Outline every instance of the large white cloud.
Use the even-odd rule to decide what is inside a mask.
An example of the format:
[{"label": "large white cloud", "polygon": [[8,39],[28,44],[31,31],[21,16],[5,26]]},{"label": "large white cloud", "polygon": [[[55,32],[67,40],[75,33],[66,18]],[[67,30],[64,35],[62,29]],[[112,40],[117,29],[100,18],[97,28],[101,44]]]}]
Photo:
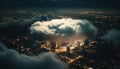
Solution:
[{"label": "large white cloud", "polygon": [[16,51],[12,49],[8,49],[5,47],[6,46],[0,43],[0,67],[3,69],[68,69],[68,67],[65,63],[61,61],[57,58],[55,57],[57,56],[51,53],[50,52],[41,54],[38,56],[29,56],[21,54],[21,55]]},{"label": "large white cloud", "polygon": [[91,24],[88,20],[76,19],[67,18],[64,18],[60,19],[54,19],[50,21],[38,21],[31,25],[33,26],[30,27],[31,33],[37,33],[42,34],[40,33],[47,35],[57,35],[66,36],[74,34],[83,34],[88,36],[93,37],[95,36],[97,32],[97,28]]}]

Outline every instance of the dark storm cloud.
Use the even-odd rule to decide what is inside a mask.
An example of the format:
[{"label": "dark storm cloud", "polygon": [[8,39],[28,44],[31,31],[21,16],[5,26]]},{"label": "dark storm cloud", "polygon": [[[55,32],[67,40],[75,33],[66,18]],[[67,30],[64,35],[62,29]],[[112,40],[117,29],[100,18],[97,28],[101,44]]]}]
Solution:
[{"label": "dark storm cloud", "polygon": [[[46,14],[47,15],[36,15],[31,18],[25,18],[19,17],[21,18],[6,17],[2,17],[0,20],[0,33],[10,33],[8,34],[16,33],[14,34],[19,33],[29,33],[29,28],[31,25],[32,24],[36,21],[46,21],[52,19],[52,14],[51,16]],[[24,14],[27,14],[27,11],[23,10],[21,11],[14,11],[14,13],[17,12],[19,16],[21,14],[22,17]]]},{"label": "dark storm cloud", "polygon": [[58,35],[63,36],[67,36],[75,34],[82,34],[87,36],[91,38],[95,37],[95,36],[97,33],[97,28],[91,24],[88,20],[75,19],[67,18],[64,18],[60,19],[54,19],[50,21],[45,21],[41,22],[43,21],[38,21],[31,25],[30,29],[32,34],[37,33],[39,34],[37,35],[49,35],[60,36]]},{"label": "dark storm cloud", "polygon": [[0,33],[2,34],[6,33],[8,35],[13,34],[13,35],[18,34],[22,33],[20,34],[24,33],[28,33],[29,31],[28,27],[30,26],[32,22],[31,19],[15,19],[11,17],[3,17],[0,21]]},{"label": "dark storm cloud", "polygon": [[0,43],[0,52],[5,52],[3,51],[7,50],[7,46],[6,48],[4,44]]},{"label": "dark storm cloud", "polygon": [[[0,21],[0,27],[7,27],[8,26],[16,25],[16,26],[25,26],[25,25],[31,25],[33,23],[37,21],[47,21],[53,18],[52,14],[44,14],[44,15],[35,15],[32,18],[29,18],[27,19],[27,18],[23,18],[21,17],[21,18],[16,19],[12,17],[2,17]],[[14,13],[17,13],[12,15],[14,15],[18,14],[18,15],[25,16],[24,14],[27,14],[28,12],[24,10],[14,11]],[[30,15],[32,15],[33,13],[31,12],[31,14]],[[12,13],[11,13],[12,14]]]},{"label": "dark storm cloud", "polygon": [[47,53],[43,53],[38,56],[29,56],[22,54],[20,54],[16,51],[12,49],[8,49],[5,47],[6,46],[0,43],[0,67],[3,69],[68,69],[68,66],[63,62],[58,59],[57,56],[49,52]]},{"label": "dark storm cloud", "polygon": [[106,40],[110,40],[117,46],[119,46],[120,44],[120,30],[117,30],[114,29],[110,30],[107,34],[102,37],[102,38]]},{"label": "dark storm cloud", "polygon": [[0,27],[4,27],[8,26],[13,25],[23,26],[29,24],[31,21],[31,19],[15,19],[11,17],[4,17],[1,19],[0,26]]}]

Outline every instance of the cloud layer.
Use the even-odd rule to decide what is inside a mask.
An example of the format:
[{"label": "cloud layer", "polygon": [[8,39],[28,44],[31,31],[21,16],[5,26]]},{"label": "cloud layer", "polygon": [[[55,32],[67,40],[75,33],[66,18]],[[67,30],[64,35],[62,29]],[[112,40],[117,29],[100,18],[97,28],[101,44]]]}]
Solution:
[{"label": "cloud layer", "polygon": [[117,30],[113,29],[111,30],[107,33],[107,34],[102,37],[102,38],[106,40],[110,40],[116,45],[120,45],[120,30]]},{"label": "cloud layer", "polygon": [[47,35],[54,35],[58,36],[58,35],[62,36],[66,36],[76,34],[80,34],[87,35],[89,37],[94,37],[95,36],[97,32],[97,28],[91,24],[88,20],[75,19],[67,18],[63,18],[61,19],[54,19],[50,21],[38,21],[33,24],[32,25],[30,28],[32,34],[37,33]]},{"label": "cloud layer", "polygon": [[57,58],[56,59],[56,55],[53,55],[53,54],[49,52],[50,53],[45,53],[41,54],[38,56],[29,56],[22,54],[21,55],[16,51],[12,49],[8,49],[5,47],[6,46],[0,43],[0,65],[2,69],[68,69],[68,67],[65,63],[61,61]]}]

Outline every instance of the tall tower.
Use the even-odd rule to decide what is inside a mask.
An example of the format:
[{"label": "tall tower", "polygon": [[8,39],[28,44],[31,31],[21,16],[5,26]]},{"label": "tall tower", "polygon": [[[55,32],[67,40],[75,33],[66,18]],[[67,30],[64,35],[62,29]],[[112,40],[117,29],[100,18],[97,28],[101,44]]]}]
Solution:
[{"label": "tall tower", "polygon": [[52,39],[51,43],[50,47],[51,45],[51,51],[54,52],[55,52],[56,44],[57,43],[53,40]]},{"label": "tall tower", "polygon": [[70,53],[70,47],[69,46],[65,48],[67,48],[67,53]]}]

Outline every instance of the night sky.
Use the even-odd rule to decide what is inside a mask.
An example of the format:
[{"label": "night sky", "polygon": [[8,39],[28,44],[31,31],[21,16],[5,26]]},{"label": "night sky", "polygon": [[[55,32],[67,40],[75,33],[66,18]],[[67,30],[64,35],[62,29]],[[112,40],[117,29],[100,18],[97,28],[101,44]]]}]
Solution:
[{"label": "night sky", "polygon": [[0,2],[0,6],[3,7],[13,6],[16,7],[14,6],[19,7],[23,7],[27,6],[28,7],[33,6],[48,7],[119,7],[119,5],[120,1],[118,0],[108,0],[110,1],[106,0],[1,0]]}]

